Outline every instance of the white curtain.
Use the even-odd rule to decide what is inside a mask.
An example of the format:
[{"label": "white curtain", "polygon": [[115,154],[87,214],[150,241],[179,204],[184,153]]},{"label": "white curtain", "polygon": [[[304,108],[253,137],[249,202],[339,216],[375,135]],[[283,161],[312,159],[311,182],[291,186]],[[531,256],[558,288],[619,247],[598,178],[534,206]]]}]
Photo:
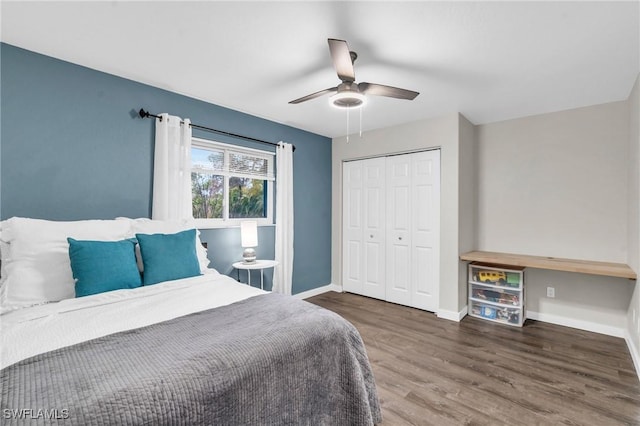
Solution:
[{"label": "white curtain", "polygon": [[160,115],[156,120],[153,191],[152,219],[163,220],[173,220],[192,219],[191,166],[191,140],[192,132],[189,119],[183,120],[179,117],[169,115],[165,113]]},{"label": "white curtain", "polygon": [[292,295],[293,251],[294,224],[293,205],[293,151],[292,145],[280,141],[276,154],[276,205],[275,246],[275,260],[280,263],[274,267],[273,287],[271,291],[288,295]]}]

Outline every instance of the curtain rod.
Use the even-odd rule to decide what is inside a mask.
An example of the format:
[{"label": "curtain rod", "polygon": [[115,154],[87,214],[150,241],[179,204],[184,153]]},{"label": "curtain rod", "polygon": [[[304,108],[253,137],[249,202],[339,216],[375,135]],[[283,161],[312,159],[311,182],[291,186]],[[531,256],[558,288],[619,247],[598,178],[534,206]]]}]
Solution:
[{"label": "curtain rod", "polygon": [[[190,123],[190,126],[197,129],[211,132],[233,137],[252,141],[264,144],[272,145],[277,147],[278,143],[271,142],[255,138],[232,133],[216,129]],[[138,113],[141,118],[148,118],[153,117],[162,120],[162,117],[158,115],[152,114],[142,108],[141,108]],[[295,145],[292,146],[292,151],[295,151]],[[184,121],[181,121],[181,124],[184,124]]]}]

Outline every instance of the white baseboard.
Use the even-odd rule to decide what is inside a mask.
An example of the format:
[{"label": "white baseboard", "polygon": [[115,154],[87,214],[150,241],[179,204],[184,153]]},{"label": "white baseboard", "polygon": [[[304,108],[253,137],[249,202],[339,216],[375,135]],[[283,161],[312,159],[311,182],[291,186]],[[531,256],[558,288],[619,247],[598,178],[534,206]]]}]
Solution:
[{"label": "white baseboard", "polygon": [[627,329],[624,337],[628,347],[635,367],[636,373],[640,380],[640,354],[637,349],[633,342],[630,334]]},{"label": "white baseboard", "polygon": [[468,311],[468,306],[465,306],[462,310],[458,312],[439,309],[436,314],[438,318],[459,322],[467,315]]},{"label": "white baseboard", "polygon": [[324,286],[323,286],[299,293],[293,295],[293,297],[304,299],[324,293],[331,291],[342,292],[342,287],[334,284],[329,284]]},{"label": "white baseboard", "polygon": [[624,328],[609,326],[597,323],[569,318],[555,315],[530,311],[526,311],[526,318],[554,324],[602,334],[611,336],[624,338],[626,333]]}]

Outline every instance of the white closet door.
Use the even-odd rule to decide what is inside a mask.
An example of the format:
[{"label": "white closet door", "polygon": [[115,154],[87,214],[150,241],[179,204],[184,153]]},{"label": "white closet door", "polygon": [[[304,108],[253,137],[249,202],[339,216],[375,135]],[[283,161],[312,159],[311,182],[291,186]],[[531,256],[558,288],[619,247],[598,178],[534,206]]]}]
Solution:
[{"label": "white closet door", "polygon": [[412,167],[412,155],[398,155],[386,158],[387,194],[387,213],[386,280],[386,300],[392,302],[411,306],[412,238],[412,185],[411,181]]},{"label": "white closet door", "polygon": [[363,169],[363,165],[361,161],[343,162],[343,247],[342,251],[343,255],[343,290],[359,294],[363,294],[363,245],[362,241],[363,233],[363,211],[362,207],[363,195],[363,181],[362,177]]},{"label": "white closet door", "polygon": [[411,266],[412,283],[411,287],[410,306],[429,311],[436,312],[439,307],[439,240],[440,218],[440,150],[435,150],[412,154],[412,182],[411,197],[413,201],[412,214]]},{"label": "white closet door", "polygon": [[364,260],[363,269],[364,273],[363,294],[376,298],[384,299],[386,291],[385,280],[385,231],[386,227],[385,210],[386,199],[385,188],[385,158],[374,158],[363,161],[364,185],[364,199],[363,204],[364,212]]},{"label": "white closet door", "polygon": [[343,289],[347,291],[435,312],[439,306],[439,238],[440,216],[440,150],[347,162],[343,163]]},{"label": "white closet door", "polygon": [[343,168],[343,282],[344,290],[372,297],[385,299],[385,263],[384,259],[385,229],[385,162],[384,158],[369,159],[344,163]]}]

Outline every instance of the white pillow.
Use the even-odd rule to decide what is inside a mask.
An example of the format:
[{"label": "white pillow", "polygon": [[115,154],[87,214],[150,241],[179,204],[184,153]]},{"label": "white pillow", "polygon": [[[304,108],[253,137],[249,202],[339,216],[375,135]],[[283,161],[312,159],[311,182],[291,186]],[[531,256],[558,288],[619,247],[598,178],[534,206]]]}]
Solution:
[{"label": "white pillow", "polygon": [[[75,285],[70,265],[67,237],[84,240],[118,241],[128,237],[131,225],[127,222],[112,220],[91,220],[62,222],[14,217],[0,223],[2,231],[2,268],[6,274],[0,293],[0,312],[6,312],[15,309],[75,297]],[[9,249],[5,257],[6,243]]]},{"label": "white pillow", "polygon": [[[130,221],[131,225],[131,233],[127,238],[134,238],[136,233],[145,234],[172,234],[190,229],[196,229],[196,250],[202,274],[207,271],[210,261],[207,254],[207,250],[202,244],[200,237],[200,231],[196,228],[195,223],[191,220],[170,221],[158,220],[153,220],[146,218],[141,218],[133,219],[120,217],[115,220]],[[139,245],[137,245],[136,250],[138,266],[142,273],[143,269],[142,261],[139,250]]]}]

